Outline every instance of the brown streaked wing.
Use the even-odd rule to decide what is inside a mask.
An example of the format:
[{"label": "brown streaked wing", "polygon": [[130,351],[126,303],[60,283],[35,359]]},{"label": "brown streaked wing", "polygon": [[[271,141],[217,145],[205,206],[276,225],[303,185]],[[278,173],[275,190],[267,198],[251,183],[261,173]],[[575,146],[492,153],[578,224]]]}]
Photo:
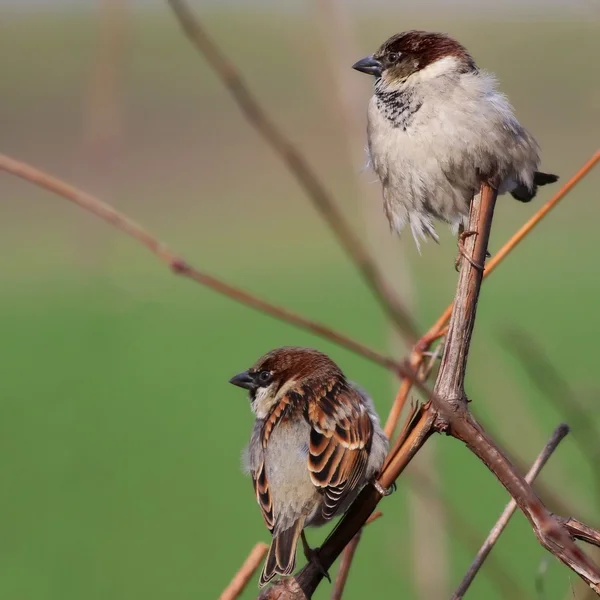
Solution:
[{"label": "brown streaked wing", "polygon": [[347,495],[357,486],[365,469],[372,436],[372,425],[367,411],[357,391],[343,382],[338,382],[318,390],[316,394],[310,395],[307,405],[306,416],[311,428],[309,446],[308,467],[313,484],[322,490],[324,495],[322,514],[326,520],[333,517]]},{"label": "brown streaked wing", "polygon": [[251,474],[257,501],[259,505],[266,525],[270,532],[273,532],[274,526],[273,506],[268,481],[266,475],[266,470],[263,462],[261,462],[257,471]]}]

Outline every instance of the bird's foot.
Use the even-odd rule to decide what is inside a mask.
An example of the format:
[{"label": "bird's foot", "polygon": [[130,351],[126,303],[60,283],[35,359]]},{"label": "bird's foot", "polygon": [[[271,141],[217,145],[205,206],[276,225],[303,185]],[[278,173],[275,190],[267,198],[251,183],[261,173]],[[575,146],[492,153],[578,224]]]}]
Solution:
[{"label": "bird's foot", "polygon": [[307,561],[313,563],[325,579],[326,578],[331,584],[331,578],[328,572],[323,565],[320,560],[319,553],[319,548],[310,548],[306,539],[304,532],[302,532],[301,537],[303,548],[304,554]]},{"label": "bird's foot", "polygon": [[388,496],[392,494],[397,488],[396,483],[394,482],[391,487],[387,489],[382,486],[376,479],[372,483],[373,486],[381,496]]},{"label": "bird's foot", "polygon": [[459,252],[457,257],[455,261],[455,270],[459,271],[461,257],[463,257],[475,268],[483,272],[485,267],[475,261],[467,254],[464,244],[465,239],[471,236],[479,234],[477,231],[462,231],[458,237],[458,244]]}]

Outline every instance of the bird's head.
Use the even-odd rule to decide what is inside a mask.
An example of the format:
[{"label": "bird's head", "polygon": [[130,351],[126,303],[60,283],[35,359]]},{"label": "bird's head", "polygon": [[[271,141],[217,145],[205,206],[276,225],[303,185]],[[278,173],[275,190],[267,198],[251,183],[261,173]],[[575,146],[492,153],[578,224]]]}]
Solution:
[{"label": "bird's head", "polygon": [[475,71],[477,68],[472,58],[464,47],[454,39],[444,34],[430,32],[411,30],[393,36],[383,43],[375,53],[364,58],[353,65],[353,69],[372,75],[386,87],[393,88],[404,83],[410,78],[426,80],[443,75]]},{"label": "bird's head", "polygon": [[336,382],[344,379],[344,375],[337,365],[326,355],[314,349],[298,347],[282,347],[271,351],[263,356],[249,369],[234,376],[229,383],[248,390],[252,409],[259,418],[264,418],[275,404],[279,402],[284,395],[293,391],[303,398],[310,393],[317,393],[321,388],[331,386]]}]

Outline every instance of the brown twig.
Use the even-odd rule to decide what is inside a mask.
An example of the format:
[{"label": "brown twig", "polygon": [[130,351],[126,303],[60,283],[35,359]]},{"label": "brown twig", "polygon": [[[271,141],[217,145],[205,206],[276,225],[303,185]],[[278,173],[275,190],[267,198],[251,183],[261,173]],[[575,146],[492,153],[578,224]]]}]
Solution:
[{"label": "brown twig", "polygon": [[[440,510],[444,510],[447,515],[448,530],[453,539],[458,539],[469,553],[475,553],[479,547],[481,537],[480,532],[474,528],[470,519],[464,517],[448,502],[442,502],[438,490],[428,476],[420,470],[414,469],[405,475],[420,493],[437,500],[440,505]],[[530,597],[529,593],[517,582],[511,572],[498,556],[491,556],[488,560],[487,568],[485,574],[502,598],[524,600]]]},{"label": "brown twig", "polygon": [[573,437],[583,457],[589,464],[591,472],[594,478],[597,499],[600,500],[600,475],[598,468],[600,457],[600,450],[597,446],[598,434],[594,422],[589,413],[580,401],[578,395],[567,382],[540,346],[534,339],[523,332],[514,331],[501,337],[509,351],[519,359],[519,363],[530,379],[566,421],[570,423],[573,430]]},{"label": "brown twig", "polygon": [[[472,526],[469,520],[462,517],[460,513],[450,505],[441,503],[438,492],[428,476],[420,469],[405,474],[407,481],[417,489],[419,493],[431,500],[436,500],[440,505],[440,509],[446,513],[447,517],[448,528],[452,536],[458,540],[469,552],[476,553],[479,546],[480,534]],[[524,600],[528,597],[528,593],[512,579],[510,572],[498,558],[489,557],[486,575],[497,589],[502,592],[502,597]],[[341,597],[358,543],[361,537],[362,528],[343,551],[337,576],[333,586],[332,599]],[[366,526],[371,522],[371,517],[365,524]],[[395,451],[391,450],[390,456],[394,455]]]},{"label": "brown twig", "polygon": [[[464,596],[478,572],[510,520],[516,509],[518,504],[512,498],[487,537],[469,568],[464,578],[451,598],[451,600],[458,600]],[[530,469],[525,478],[528,483],[532,483],[536,478],[562,440],[569,432],[569,427],[565,423],[558,426]]]},{"label": "brown twig", "polygon": [[472,264],[484,265],[492,219],[496,201],[497,193],[490,185],[482,185],[481,192],[472,202],[467,232],[475,232],[464,240],[464,248],[468,256],[462,258],[456,294],[446,336],[443,355],[434,390],[436,394],[452,405],[461,405],[466,401],[464,385],[468,354],[475,320],[477,304],[484,272]]},{"label": "brown twig", "polygon": [[[339,570],[333,585],[331,596],[331,600],[341,600],[348,576],[350,567],[359,541],[362,535],[364,529],[362,527],[345,549],[340,562]],[[368,525],[382,516],[382,512],[378,511],[371,515],[364,525]]]},{"label": "brown twig", "polygon": [[[388,489],[434,431],[444,432],[461,441],[486,465],[509,492],[530,522],[540,543],[582,578],[600,596],[600,570],[574,542],[567,527],[547,510],[528,484],[470,413],[464,387],[467,360],[483,273],[473,265],[484,263],[497,192],[485,183],[479,195],[475,197],[471,205],[468,230],[478,232],[465,240],[465,250],[468,254],[461,267],[457,291],[447,334],[444,353],[431,400],[420,411],[402,447],[390,460],[380,476],[379,485]],[[323,577],[323,568],[327,570],[343,549],[358,532],[381,498],[373,486],[367,486],[362,491],[319,551],[319,566],[311,561],[294,577],[284,579],[261,593],[260,600],[310,598]],[[594,539],[586,525],[586,538]],[[583,528],[580,524],[576,529],[583,536]]]},{"label": "brown twig", "polygon": [[182,0],[168,0],[185,34],[195,47],[203,56],[231,94],[246,118],[280,157],[322,216],[371,289],[383,309],[407,341],[412,345],[418,337],[417,330],[409,313],[394,294],[360,239],[350,228],[342,211],[338,209],[327,191],[304,157],[284,135],[267,115],[236,68],[224,55],[218,46],[208,35],[197,18]]},{"label": "brown twig", "polygon": [[189,265],[185,259],[175,253],[153,235],[138,224],[99,199],[27,164],[0,154],[0,169],[19,177],[66,199],[101,218],[116,228],[139,242],[170,267],[173,273],[184,276],[218,293],[270,316],[324,338],[396,373],[409,373],[403,365],[350,338],[323,325],[265,301],[245,291],[224,282]]},{"label": "brown twig", "polygon": [[[358,532],[343,550],[340,566],[334,583],[331,600],[338,600],[341,598],[348,576],[349,571],[359,542],[362,534],[362,527]],[[412,408],[405,422],[405,424],[394,445],[388,454],[382,470],[385,470],[391,457],[395,456],[399,449],[405,442],[410,432],[413,421],[421,411],[422,407],[416,404]],[[365,524],[366,526],[369,522],[370,518]]]},{"label": "brown twig", "polygon": [[[501,248],[486,265],[484,273],[484,279],[490,275],[518,245],[571,190],[593,169],[600,160],[600,151],[596,151],[586,163],[563,185],[559,191],[536,212]],[[448,321],[452,312],[453,305],[451,303],[444,311],[438,319],[416,344],[410,358],[410,365],[413,370],[418,370],[423,360],[423,352],[427,351],[433,342],[445,335]],[[401,385],[391,410],[388,422],[391,433],[395,430],[401,413],[412,387],[412,382],[406,378]]]},{"label": "brown twig", "polygon": [[[445,432],[462,441],[494,474],[511,495],[530,522],[538,539],[543,546],[579,575],[593,589],[600,594],[600,570],[574,542],[567,531],[546,508],[535,494],[530,486],[470,413],[467,405],[468,401],[464,389],[466,365],[476,311],[476,307],[483,274],[467,260],[463,260],[443,356],[434,391],[436,395],[433,403],[438,413],[435,425],[437,430]],[[486,251],[496,197],[496,193],[489,185],[484,185],[479,196],[472,201],[468,231],[476,231],[477,235],[467,238],[465,245],[470,257],[475,264],[483,264]]]},{"label": "brown twig", "polygon": [[266,543],[257,543],[252,550],[249,555],[231,581],[219,597],[219,600],[234,600],[239,597],[267,554],[269,547]]}]

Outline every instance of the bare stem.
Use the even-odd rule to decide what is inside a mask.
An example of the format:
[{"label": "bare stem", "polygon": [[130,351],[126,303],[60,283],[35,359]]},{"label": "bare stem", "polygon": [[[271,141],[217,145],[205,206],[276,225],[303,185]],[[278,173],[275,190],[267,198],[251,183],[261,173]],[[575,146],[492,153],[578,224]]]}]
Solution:
[{"label": "bare stem", "polygon": [[[511,499],[500,517],[474,559],[467,572],[451,599],[452,600],[460,600],[464,595],[508,523],[517,508],[515,500]],[[560,424],[553,433],[550,439],[538,456],[525,478],[528,483],[532,483],[536,478],[562,440],[569,432],[569,427],[565,424]]]},{"label": "bare stem", "polygon": [[378,267],[359,237],[352,231],[342,211],[338,209],[324,186],[310,166],[306,159],[272,121],[255,97],[237,69],[225,56],[213,39],[207,33],[199,20],[182,0],[168,0],[186,36],[207,61],[234,99],[247,120],[265,140],[282,160],[324,219],[342,247],[359,271],[381,306],[408,343],[412,345],[418,338],[417,330],[412,318],[385,280]]},{"label": "bare stem", "polygon": [[[505,455],[470,414],[464,384],[467,360],[483,273],[475,265],[484,263],[497,193],[491,186],[484,184],[480,193],[471,204],[468,230],[477,232],[464,243],[470,260],[463,260],[441,365],[430,402],[422,408],[414,420],[405,441],[394,455],[388,458],[379,482],[385,489],[391,485],[435,430],[446,433],[464,442],[473,453],[480,458],[509,492],[532,525],[535,534],[542,545],[579,575],[593,590],[600,594],[600,570],[573,541],[568,526],[549,512]],[[379,493],[369,485],[360,494],[318,553],[321,565],[327,570],[342,550],[354,537],[380,500]],[[322,572],[312,561],[293,578],[288,578],[272,590],[266,589],[260,596],[260,600],[310,598],[322,578]],[[591,528],[581,524],[571,526],[588,539],[595,539]],[[445,325],[439,323],[438,337]]]},{"label": "bare stem", "polygon": [[[520,243],[523,239],[529,235],[533,230],[584,177],[591,172],[600,160],[600,151],[596,151],[576,173],[561,187],[559,191],[538,210],[501,248],[486,265],[484,273],[484,280],[490,275]],[[414,371],[419,368],[423,359],[423,353],[429,349],[432,343],[444,335],[454,305],[450,304],[431,327],[416,344],[410,358],[410,364]],[[390,435],[396,428],[401,413],[412,387],[412,380],[404,379],[401,385],[391,410],[386,429]]]},{"label": "bare stem", "polygon": [[189,265],[185,259],[171,250],[156,237],[138,224],[99,199],[27,164],[0,154],[0,169],[32,183],[63,198],[96,215],[144,246],[170,267],[173,273],[189,278],[206,287],[237,302],[282,321],[313,333],[396,373],[405,374],[410,373],[403,365],[354,340],[323,325],[296,314],[284,308],[276,306],[245,291],[222,281]]},{"label": "bare stem", "polygon": [[257,543],[254,547],[245,561],[233,578],[230,583],[220,596],[218,600],[236,600],[241,594],[266,555],[269,547],[264,543]]}]

